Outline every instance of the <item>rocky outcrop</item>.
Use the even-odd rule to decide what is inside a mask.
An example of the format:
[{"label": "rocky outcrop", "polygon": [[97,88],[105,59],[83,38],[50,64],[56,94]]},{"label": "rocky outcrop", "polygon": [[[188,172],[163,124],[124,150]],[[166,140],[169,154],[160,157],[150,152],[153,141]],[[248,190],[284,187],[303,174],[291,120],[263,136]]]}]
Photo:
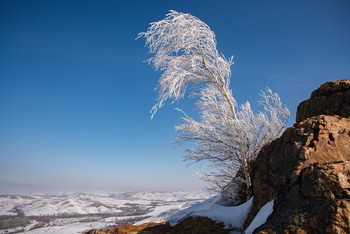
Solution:
[{"label": "rocky outcrop", "polygon": [[185,219],[178,224],[173,227],[168,224],[164,222],[160,223],[149,223],[137,226],[132,225],[121,227],[115,229],[104,231],[97,230],[95,229],[85,233],[86,234],[137,234],[135,233],[144,234],[204,234],[210,234],[214,233],[219,234],[226,234],[230,232],[225,229],[223,224],[217,223],[208,218],[204,217],[190,217]]},{"label": "rocky outcrop", "polygon": [[308,118],[313,116],[324,115],[336,115],[344,117],[350,117],[350,80],[343,80],[339,81],[335,81],[327,82],[320,86],[319,88],[312,92],[310,99],[306,100],[299,104],[297,111],[296,118],[296,123],[300,122]]},{"label": "rocky outcrop", "polygon": [[236,206],[241,204],[247,201],[248,200],[245,179],[245,178],[242,166],[237,172],[235,176],[230,183],[223,188],[220,192],[216,198],[215,203],[219,205],[226,206]]},{"label": "rocky outcrop", "polygon": [[82,233],[85,234],[129,234],[146,233],[150,233],[152,232],[147,232],[147,230],[155,230],[154,234],[168,233],[169,229],[171,228],[170,225],[165,222],[157,223],[151,222],[146,224],[138,225],[139,226],[130,225],[119,227],[117,228],[104,231],[96,229],[91,230],[87,232]]},{"label": "rocky outcrop", "polygon": [[350,99],[350,81],[327,82],[313,92],[310,99],[301,103],[298,108],[297,123],[292,127],[286,130],[282,136],[263,148],[257,158],[252,175],[253,183],[254,200],[252,209],[246,223],[248,225],[263,205],[274,199],[274,211],[270,216],[265,224],[257,229],[256,233],[350,233],[350,117]]}]

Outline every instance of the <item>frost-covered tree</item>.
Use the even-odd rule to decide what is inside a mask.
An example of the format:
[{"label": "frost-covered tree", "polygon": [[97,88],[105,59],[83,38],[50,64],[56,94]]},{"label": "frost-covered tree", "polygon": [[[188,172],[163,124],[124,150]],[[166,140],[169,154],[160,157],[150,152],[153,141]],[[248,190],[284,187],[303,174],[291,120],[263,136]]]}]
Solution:
[{"label": "frost-covered tree", "polygon": [[148,61],[153,64],[155,69],[163,71],[157,89],[159,95],[156,103],[151,111],[152,118],[157,111],[169,99],[176,102],[183,98],[187,90],[191,89],[192,96],[198,97],[196,104],[200,112],[200,120],[196,121],[184,113],[184,124],[176,127],[178,143],[195,142],[195,149],[188,149],[185,158],[194,162],[209,161],[215,170],[210,172],[200,171],[200,177],[218,188],[222,189],[234,179],[238,170],[242,171],[242,176],[246,189],[246,196],[250,197],[251,182],[250,175],[250,161],[254,159],[262,146],[280,135],[284,128],[289,117],[289,110],[283,106],[277,94],[272,93],[269,89],[261,93],[261,103],[264,108],[264,112],[254,114],[250,107],[249,102],[238,107],[230,89],[231,67],[233,63],[232,57],[227,59],[217,51],[215,35],[208,25],[192,15],[171,11],[164,20],[152,23],[146,32],[140,33],[138,37],[146,37],[146,45],[155,55]]},{"label": "frost-covered tree", "polygon": [[[200,99],[196,104],[200,111],[201,120],[197,121],[185,115],[183,124],[176,127],[178,142],[180,144],[191,141],[195,143],[196,148],[187,150],[186,159],[195,162],[207,161],[211,163],[213,169],[211,172],[199,171],[198,174],[202,179],[210,183],[214,189],[219,189],[233,197],[242,187],[246,188],[246,198],[250,197],[251,184],[250,173],[250,162],[255,159],[258,153],[265,144],[280,136],[287,122],[289,115],[288,109],[282,105],[279,96],[267,88],[266,91],[261,91],[261,98],[260,103],[263,107],[265,111],[254,114],[248,101],[237,109],[235,119],[230,110],[230,106],[224,101],[222,95],[214,88],[210,86],[201,90]],[[234,185],[229,183],[235,178]],[[238,170],[241,170],[241,174],[237,176]]]}]

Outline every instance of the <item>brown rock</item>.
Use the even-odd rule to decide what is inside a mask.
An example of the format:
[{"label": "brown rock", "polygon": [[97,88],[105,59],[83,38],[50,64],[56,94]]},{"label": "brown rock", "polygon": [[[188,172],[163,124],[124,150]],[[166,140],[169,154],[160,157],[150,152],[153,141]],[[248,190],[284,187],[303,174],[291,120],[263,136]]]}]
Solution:
[{"label": "brown rock", "polygon": [[317,90],[313,91],[311,97],[307,100],[300,103],[297,109],[296,120],[297,123],[306,119],[313,116],[322,115],[336,115],[344,117],[350,117],[350,80],[341,80],[339,81],[335,81],[327,82],[320,86]]},{"label": "brown rock", "polygon": [[213,233],[220,234],[226,234],[230,232],[225,229],[223,224],[217,223],[206,217],[190,217],[185,219],[178,224],[172,227],[167,223],[164,222],[160,223],[147,223],[142,225],[136,226],[130,225],[122,227],[117,228],[112,230],[102,231],[94,229],[85,234],[127,234],[125,233],[132,234],[165,234],[209,234]]},{"label": "brown rock", "polygon": [[258,230],[272,232],[300,233],[304,232],[309,233],[350,233],[350,195],[350,119],[332,116],[320,116],[310,118],[286,130],[283,136],[262,149],[258,157],[255,166],[256,170],[253,176],[253,189],[255,198],[251,212],[247,221],[249,223],[264,204],[270,200],[275,199],[274,213],[269,217],[268,222]]},{"label": "brown rock", "polygon": [[[300,104],[298,108],[297,120],[302,120],[284,132],[282,136],[263,148],[257,157],[252,175],[254,198],[253,206],[245,225],[249,224],[257,213],[266,202],[275,199],[273,212],[268,219],[266,223],[257,229],[256,233],[350,233],[350,120],[349,116],[350,111],[347,93],[350,91],[350,81],[340,81],[336,82],[328,82],[313,92],[310,99]],[[326,108],[322,109],[321,101]],[[330,106],[333,101],[336,107]]]},{"label": "brown rock", "polygon": [[[156,227],[156,229],[154,229],[162,232],[152,232],[156,234],[159,233],[159,234],[164,233],[169,233],[171,232],[167,232],[171,229],[170,225],[165,222],[157,223],[151,222],[149,223],[148,223],[136,226],[132,225],[129,225],[109,230],[104,231],[95,229],[82,233],[85,234],[127,234],[125,233],[131,234],[135,234],[140,233],[144,230],[151,228]],[[143,232],[146,233],[148,232]]]},{"label": "brown rock", "polygon": [[224,230],[224,225],[221,223],[217,223],[206,217],[198,217],[196,218],[190,217],[182,221],[174,227],[174,229],[172,233],[181,234],[210,234],[214,233],[221,234],[226,234],[231,232],[225,229]]}]

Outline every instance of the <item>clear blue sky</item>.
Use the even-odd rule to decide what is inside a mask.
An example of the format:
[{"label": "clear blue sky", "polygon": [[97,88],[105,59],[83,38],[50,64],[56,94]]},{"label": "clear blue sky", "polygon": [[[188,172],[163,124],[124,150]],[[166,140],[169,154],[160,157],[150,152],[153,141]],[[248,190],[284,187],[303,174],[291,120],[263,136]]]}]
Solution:
[{"label": "clear blue sky", "polygon": [[[262,1],[258,0],[196,1],[126,1],[96,0],[72,1],[0,0],[0,192],[119,191],[146,189],[155,190],[200,189],[203,185],[193,174],[194,166],[186,168],[186,163],[181,161],[184,148],[175,149],[171,142],[175,134],[174,126],[181,123],[181,114],[174,110],[175,105],[165,105],[151,121],[149,112],[157,95],[153,91],[160,74],[143,62],[149,57],[143,39],[135,40],[139,32],[147,30],[149,23],[163,19],[170,9],[195,15],[210,26],[217,36],[218,49],[228,57],[234,54],[231,87],[239,104],[248,101],[255,105],[259,90],[267,86],[279,94],[292,113],[289,127],[293,124],[298,103],[308,98],[313,90],[328,80],[350,79],[350,0],[294,0]],[[180,102],[180,107],[192,108],[191,101]]]}]

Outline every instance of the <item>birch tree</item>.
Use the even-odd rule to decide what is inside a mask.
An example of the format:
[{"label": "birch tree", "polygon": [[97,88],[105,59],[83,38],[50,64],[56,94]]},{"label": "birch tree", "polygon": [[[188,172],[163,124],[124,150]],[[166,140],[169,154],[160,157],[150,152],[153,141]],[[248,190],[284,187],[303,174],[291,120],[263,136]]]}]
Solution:
[{"label": "birch tree", "polygon": [[238,169],[242,170],[243,176],[241,176],[246,188],[246,195],[248,199],[251,195],[250,162],[254,159],[264,144],[270,142],[281,134],[289,118],[289,111],[281,102],[279,96],[268,89],[262,92],[260,101],[265,111],[254,114],[248,102],[240,106],[237,105],[230,88],[232,58],[226,59],[223,54],[219,53],[216,47],[217,44],[214,33],[209,26],[194,16],[174,11],[170,11],[163,20],[151,23],[147,31],[140,33],[138,37],[145,37],[149,51],[155,55],[148,60],[156,70],[162,71],[157,88],[158,95],[157,102],[151,110],[152,119],[157,110],[169,99],[174,103],[185,97],[186,92],[190,89],[191,97],[197,97],[196,105],[199,110],[200,121],[195,120],[179,109],[184,115],[184,123],[176,128],[177,134],[177,143],[194,142],[195,148],[187,150],[186,160],[196,162],[207,161],[213,166],[214,170],[210,172],[201,172],[200,177],[218,188],[223,189],[236,176]]}]

